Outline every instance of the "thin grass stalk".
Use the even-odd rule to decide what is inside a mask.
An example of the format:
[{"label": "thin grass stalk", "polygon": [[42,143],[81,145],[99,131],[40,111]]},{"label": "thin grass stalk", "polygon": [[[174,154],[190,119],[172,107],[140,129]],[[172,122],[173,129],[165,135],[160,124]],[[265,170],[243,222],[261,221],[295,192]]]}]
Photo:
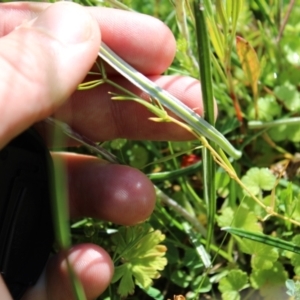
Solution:
[{"label": "thin grass stalk", "polygon": [[[229,187],[229,193],[228,198],[229,206],[234,209],[236,208],[237,204],[236,202],[238,198],[237,195],[237,186],[236,181],[234,181],[231,177]],[[237,168],[237,164],[233,163],[233,167],[234,167],[236,171]]]},{"label": "thin grass stalk", "polygon": [[215,181],[215,163],[213,157],[207,148],[203,148],[202,152],[203,158],[203,182],[204,196],[204,200],[207,206],[208,222],[207,240],[206,247],[207,251],[210,251],[210,246],[213,241],[214,233],[215,218],[216,210],[216,204]]},{"label": "thin grass stalk", "polygon": [[[195,212],[194,209],[191,204],[192,198],[190,195],[188,186],[186,178],[180,177],[177,178],[178,182],[181,187],[183,195],[182,200],[181,200],[184,207],[188,212],[195,216]],[[177,170],[180,169],[180,166],[177,160],[173,156],[173,163],[175,167]],[[169,148],[171,154],[174,155],[174,150],[171,142],[168,142]]]},{"label": "thin grass stalk", "polygon": [[[109,4],[114,8],[115,8],[128,11],[134,11],[134,10],[119,1],[113,0],[105,0],[105,3]],[[103,2],[99,0],[95,0],[95,4],[96,3],[100,5],[103,5]]]},{"label": "thin grass stalk", "polygon": [[201,0],[196,0],[194,3],[195,18],[196,26],[196,30],[198,50],[198,54],[200,75],[204,110],[205,114],[203,119],[207,120],[210,124],[214,125],[215,121],[214,102],[213,89],[211,68],[210,49],[210,45],[204,11],[204,7]]},{"label": "thin grass stalk", "polygon": [[237,118],[241,124],[243,120],[243,116],[239,102],[239,101],[235,93],[235,91],[231,69],[232,48],[236,37],[236,28],[239,14],[242,8],[242,0],[236,0],[232,1],[227,1],[227,17],[231,19],[231,32],[229,33],[229,37],[226,37],[227,49],[225,54],[224,67],[226,73],[227,79],[227,83],[229,94],[232,100],[236,113]]},{"label": "thin grass stalk", "polygon": [[273,29],[275,24],[274,23],[271,19],[270,16],[270,10],[267,6],[265,2],[265,1],[258,0],[254,0],[255,4],[258,6],[259,10],[263,16],[267,21],[269,24],[269,28]]},{"label": "thin grass stalk", "polygon": [[211,16],[209,17],[213,16],[212,3],[211,5],[212,1],[210,0],[203,0],[204,4],[205,7],[208,13],[208,16]]},{"label": "thin grass stalk", "polygon": [[88,299],[86,298],[84,290],[80,281],[74,270],[67,257],[66,256],[67,266],[68,271],[70,278],[74,296],[76,297],[76,300],[84,300]]},{"label": "thin grass stalk", "polygon": [[227,39],[228,27],[228,20],[222,0],[216,0],[216,9],[217,13],[222,25],[224,33],[225,39]]},{"label": "thin grass stalk", "polygon": [[192,52],[191,45],[190,36],[187,21],[187,15],[185,6],[187,1],[183,0],[176,0],[175,8],[178,27],[181,35],[184,39],[185,40],[187,45],[185,53],[187,57],[187,58],[195,69],[198,69],[198,63]]},{"label": "thin grass stalk", "polygon": [[285,126],[292,125],[299,125],[300,123],[300,117],[292,117],[294,118],[281,119],[268,122],[256,121],[249,121],[248,124],[248,128],[251,129],[263,129],[270,128],[278,126],[287,125]]},{"label": "thin grass stalk", "polygon": [[160,181],[169,180],[180,177],[181,176],[187,176],[196,172],[200,167],[202,163],[201,160],[200,162],[196,162],[196,163],[190,166],[182,168],[180,168],[176,170],[161,172],[147,174],[148,178],[152,181]]},{"label": "thin grass stalk", "polygon": [[[68,271],[70,278],[72,286],[74,296],[76,300],[86,300],[85,294],[83,288],[72,267],[69,262],[68,257],[68,250],[71,246],[71,236],[69,223],[68,194],[66,185],[66,181],[67,175],[66,168],[63,160],[58,156],[56,156],[53,161],[54,169],[54,180],[53,185],[54,189],[53,196],[52,207],[54,219],[54,227],[56,239],[60,250],[63,251],[68,267]],[[53,145],[61,147],[63,144],[65,137],[63,133],[55,126],[53,137]]]},{"label": "thin grass stalk", "polygon": [[[55,234],[58,245],[61,250],[66,250],[71,247],[71,240],[69,228],[69,221],[68,223],[69,216],[68,203],[67,205],[68,194],[66,186],[66,171],[65,167],[64,162],[59,156],[54,156],[53,162],[54,168],[54,193],[52,209],[53,209],[54,223]],[[62,145],[61,141],[62,141],[64,137],[60,131],[55,127],[54,134],[54,146]]]},{"label": "thin grass stalk", "polygon": [[157,187],[155,185],[156,194],[161,203],[170,207],[180,215],[199,232],[202,236],[206,237],[207,232],[206,231],[206,230],[196,217],[194,216],[183,207],[177,203],[178,202],[169,197],[164,193]]},{"label": "thin grass stalk", "polygon": [[[47,123],[53,126],[55,131],[56,130],[60,130],[66,135],[85,146],[96,154],[103,156],[105,159],[111,163],[120,163],[122,162],[118,161],[117,157],[105,149],[85,136],[82,135],[75,131],[67,124],[58,120],[49,117],[44,121]],[[58,169],[61,166],[57,166]],[[61,170],[62,172],[65,170]],[[60,173],[63,174],[65,173]]]},{"label": "thin grass stalk", "polygon": [[[194,7],[196,30],[198,49],[199,64],[203,103],[205,115],[204,116],[205,120],[214,125],[215,121],[214,104],[213,89],[211,69],[210,48],[208,33],[204,12],[204,8],[202,1],[198,0],[194,2]],[[215,177],[215,170],[216,168],[214,158],[207,148],[204,147],[202,151],[203,157],[203,170],[204,192],[204,199],[207,205],[208,217],[208,228],[206,248],[208,252],[213,239],[216,209]],[[215,149],[215,144],[211,141],[211,146]]]}]

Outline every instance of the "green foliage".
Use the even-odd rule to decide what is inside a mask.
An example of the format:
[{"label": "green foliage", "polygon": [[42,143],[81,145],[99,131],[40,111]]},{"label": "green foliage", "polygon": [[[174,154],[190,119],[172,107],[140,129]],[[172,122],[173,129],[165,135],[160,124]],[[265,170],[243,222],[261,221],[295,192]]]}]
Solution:
[{"label": "green foliage", "polygon": [[257,218],[253,212],[243,207],[239,207],[236,212],[231,208],[227,207],[222,210],[222,214],[218,217],[218,225],[221,227],[225,227],[229,226],[238,228],[242,228],[249,231],[256,232],[261,232],[261,228],[258,222],[257,223]]},{"label": "green foliage", "polygon": [[251,265],[253,269],[253,270],[258,269],[269,269],[273,268],[274,264],[277,260],[279,256],[278,252],[272,247],[269,246],[258,242],[247,240],[243,240],[243,243],[241,249],[244,253],[247,253],[251,255]]},{"label": "green foliage", "polygon": [[300,282],[298,281],[294,282],[293,280],[287,279],[285,285],[286,283],[287,291],[288,289],[287,293],[289,296],[293,296],[295,300],[300,300]]},{"label": "green foliage", "polygon": [[[273,96],[267,95],[267,96],[263,98],[259,98],[257,103],[258,107],[259,115],[259,119],[262,121],[271,121],[281,115],[281,107]],[[256,119],[255,114],[255,110],[254,105],[250,105],[252,106],[249,106],[248,115],[249,119],[253,119],[254,120]]]},{"label": "green foliage", "polygon": [[281,125],[275,128],[270,129],[269,134],[273,141],[274,140],[276,142],[288,141],[295,142],[299,142],[300,140],[300,128],[298,124],[294,125]]},{"label": "green foliage", "polygon": [[285,85],[275,87],[274,92],[276,96],[279,100],[283,102],[284,107],[293,112],[300,112],[300,94],[297,90],[295,86],[288,82],[284,84]]},{"label": "green foliage", "polygon": [[147,164],[149,155],[148,156],[148,152],[144,147],[137,145],[135,145],[131,148],[133,149],[128,150],[129,161],[130,165],[134,167],[139,169],[143,167]]},{"label": "green foliage", "polygon": [[149,225],[144,224],[131,227],[122,227],[111,238],[112,242],[115,246],[115,255],[119,256],[116,262],[120,260],[120,265],[116,265],[112,283],[119,281],[118,293],[123,297],[133,293],[135,284],[139,285],[145,289],[149,288],[154,278],[158,278],[160,276],[159,271],[163,270],[167,262],[166,258],[164,256],[167,249],[165,246],[160,244],[166,237],[158,230],[154,231]]},{"label": "green foliage", "polygon": [[255,195],[259,195],[263,191],[269,191],[273,189],[271,188],[274,188],[276,178],[275,177],[269,169],[265,168],[258,168],[254,167],[256,168],[252,168],[242,177],[242,181],[250,192],[251,192]]},{"label": "green foliage", "polygon": [[[298,277],[300,274],[300,253],[292,253],[290,258],[291,262],[291,264],[294,268],[295,273]],[[292,240],[295,244],[299,246],[300,244],[300,235],[298,234],[299,235],[295,235]]]},{"label": "green foliage", "polygon": [[[198,38],[209,37],[206,50],[199,53],[206,61],[200,67],[207,65],[212,68],[208,79],[203,79],[202,84],[216,100],[218,107],[217,128],[233,146],[243,152],[243,157],[235,162],[216,148],[209,163],[205,150],[203,155],[199,146],[208,147],[204,140],[189,142],[168,142],[134,141],[119,139],[105,143],[104,147],[118,157],[119,161],[140,169],[152,179],[156,186],[157,194],[157,205],[148,223],[130,228],[124,227],[118,228],[109,223],[88,219],[79,221],[74,228],[73,242],[94,242],[104,247],[113,256],[115,267],[113,283],[100,299],[117,299],[130,295],[130,299],[173,299],[175,294],[182,294],[187,299],[218,299],[221,293],[223,299],[251,299],[252,293],[258,293],[265,300],[299,298],[300,285],[297,279],[300,274],[299,234],[300,218],[300,179],[298,174],[299,160],[296,154],[300,152],[300,127],[299,123],[300,103],[300,49],[299,36],[300,0],[293,1],[239,0],[204,0],[200,3],[205,10],[200,12],[203,32]],[[146,0],[102,1],[91,0],[91,4],[130,9],[159,18],[172,30],[177,42],[176,58],[165,74],[198,77],[199,71],[197,59],[199,50],[196,41],[196,27],[193,12],[193,1]],[[151,121],[173,121],[157,101],[148,102],[124,91],[112,99],[135,101],[152,112],[156,118]],[[218,162],[215,174],[203,173],[201,167],[213,169]],[[100,81],[95,81],[81,88],[96,88]],[[219,229],[228,226],[240,231],[240,235],[227,228],[227,232]],[[259,122],[259,127],[251,127],[251,122]],[[101,82],[105,82],[106,74],[102,74]],[[160,244],[166,235],[164,246]]]},{"label": "green foliage", "polygon": [[259,269],[253,270],[252,275],[251,273],[250,279],[251,285],[255,288],[259,289],[260,293],[264,298],[262,298],[267,300],[276,299],[284,299],[284,285],[287,278],[287,273],[284,268],[279,262],[275,262],[271,269]]},{"label": "green foliage", "polygon": [[241,271],[242,270],[231,270],[226,276],[221,279],[219,285],[219,289],[222,293],[222,299],[227,300],[237,300],[241,299],[239,292],[240,291],[246,287],[247,287],[248,277],[246,273]]}]

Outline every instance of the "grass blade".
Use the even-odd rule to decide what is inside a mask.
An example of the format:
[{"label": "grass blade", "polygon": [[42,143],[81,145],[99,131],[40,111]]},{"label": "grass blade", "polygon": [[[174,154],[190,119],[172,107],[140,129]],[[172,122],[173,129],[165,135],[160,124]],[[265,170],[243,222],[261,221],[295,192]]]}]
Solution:
[{"label": "grass blade", "polygon": [[234,148],[225,137],[212,126],[192,110],[175,97],[167,92],[133,68],[122,59],[119,57],[102,42],[99,54],[100,57],[117,71],[136,86],[154,98],[161,102],[161,104],[173,112],[193,128],[198,133],[213,141],[223,149],[227,153],[235,159],[239,159],[241,156],[241,152]]},{"label": "grass blade", "polygon": [[[194,8],[198,51],[200,74],[200,78],[201,82],[203,103],[205,114],[204,118],[211,124],[214,125],[215,121],[213,89],[212,81],[210,51],[210,46],[207,27],[204,12],[204,7],[200,0],[194,1]],[[215,219],[216,209],[215,177],[215,163],[212,155],[205,146],[202,151],[203,159],[203,163],[204,199],[207,205],[208,211],[208,230],[206,248],[209,251],[210,246],[213,239]],[[210,145],[215,148],[213,141]]]},{"label": "grass blade", "polygon": [[295,253],[300,254],[300,246],[297,245],[293,243],[277,238],[263,234],[251,232],[244,230],[236,228],[230,227],[225,227],[221,229],[232,234],[245,238],[265,244],[271,246],[284,250],[290,251]]},{"label": "grass blade", "polygon": [[153,181],[160,181],[169,180],[180,177],[181,176],[186,176],[194,173],[199,170],[200,166],[201,168],[202,161],[200,161],[188,167],[177,169],[179,170],[167,171],[163,172],[153,173],[147,175],[150,180]]},{"label": "grass blade", "polygon": [[194,3],[195,20],[196,24],[196,30],[198,50],[198,54],[200,74],[203,102],[205,114],[205,118],[212,126],[215,122],[214,106],[214,102],[212,82],[211,64],[210,53],[210,47],[207,27],[205,19],[204,11],[204,7],[200,4],[201,2],[200,0],[196,0]]},{"label": "grass blade", "polygon": [[247,81],[247,83],[251,85],[253,94],[255,111],[256,118],[258,118],[258,113],[259,115],[257,102],[258,94],[258,82],[261,71],[260,64],[258,57],[256,52],[249,42],[242,38],[238,36],[236,38],[236,47],[238,56]]},{"label": "grass blade", "polygon": [[[68,254],[68,250],[71,246],[71,236],[69,222],[68,198],[67,185],[67,174],[65,165],[63,160],[60,156],[55,156],[53,160],[54,172],[54,179],[53,186],[54,186],[52,207],[54,220],[54,224],[56,239],[57,244],[58,242],[59,250],[63,250],[67,264],[72,286],[75,299],[80,300],[86,300],[85,294],[83,288],[72,267],[69,262],[67,255]],[[55,127],[53,138],[54,146],[59,146],[63,145],[64,140],[65,136]]]}]

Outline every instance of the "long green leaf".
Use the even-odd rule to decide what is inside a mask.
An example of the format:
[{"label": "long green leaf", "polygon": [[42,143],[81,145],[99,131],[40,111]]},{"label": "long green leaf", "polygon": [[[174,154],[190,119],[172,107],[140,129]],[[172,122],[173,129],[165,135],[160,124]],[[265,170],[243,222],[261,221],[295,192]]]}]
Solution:
[{"label": "long green leaf", "polygon": [[225,227],[221,229],[232,234],[245,238],[265,244],[271,246],[284,250],[290,251],[295,253],[300,254],[300,246],[297,245],[293,243],[277,238],[263,234],[251,232],[244,230],[236,228],[230,227]]},{"label": "long green leaf", "polygon": [[[68,203],[68,196],[66,184],[66,172],[64,163],[62,159],[56,156],[53,161],[54,169],[54,187],[53,208],[54,224],[55,230],[56,240],[61,250],[67,250],[71,245],[70,231],[68,222],[69,218]],[[61,133],[57,133],[56,136],[61,135]],[[57,141],[62,139],[56,139]]]},{"label": "long green leaf", "polygon": [[222,24],[223,30],[225,34],[227,34],[228,28],[228,19],[226,14],[225,13],[224,5],[224,1],[220,0],[216,0],[216,9],[217,15],[219,18]]},{"label": "long green leaf", "polygon": [[213,125],[215,122],[214,105],[214,101],[212,81],[211,63],[210,54],[210,44],[208,36],[208,31],[205,18],[204,12],[204,8],[200,0],[196,0],[194,3],[194,9],[196,26],[196,30],[198,50],[199,64],[200,72],[201,86],[203,101],[205,115],[204,117],[206,121]]},{"label": "long green leaf", "polygon": [[158,181],[169,180],[180,177],[181,176],[186,176],[194,173],[199,170],[200,167],[202,163],[201,161],[190,166],[183,168],[171,171],[161,172],[149,174],[146,176],[152,181]]},{"label": "long green leaf", "polygon": [[231,5],[231,16],[232,20],[233,34],[235,34],[236,30],[236,29],[238,18],[243,6],[243,1],[245,0],[233,0]]},{"label": "long green leaf", "polygon": [[[84,291],[82,285],[69,262],[67,255],[68,250],[71,246],[71,236],[69,222],[68,197],[67,184],[67,173],[65,164],[62,158],[58,156],[56,156],[53,161],[54,170],[53,195],[52,209],[53,211],[54,224],[56,240],[58,244],[60,250],[64,253],[68,268],[68,272],[70,276],[73,292],[73,294],[76,300],[84,300],[86,299]],[[64,144],[65,136],[59,129],[55,127],[53,137],[53,145],[56,145],[60,147]]]},{"label": "long green leaf", "polygon": [[[204,11],[204,7],[201,1],[197,0],[194,3],[194,9],[196,28],[197,41],[201,84],[203,103],[205,114],[204,118],[211,124],[214,125],[215,121],[213,87],[212,82],[211,61],[210,57],[211,53],[210,49],[210,45]],[[204,147],[202,151],[203,159],[203,175],[204,199],[208,208],[208,228],[206,248],[209,251],[211,243],[213,239],[216,209],[215,173],[215,163],[212,154]],[[211,141],[211,146],[215,149],[215,144]]]},{"label": "long green leaf", "polygon": [[132,67],[119,57],[102,42],[99,54],[100,57],[117,71],[137,87],[159,101],[164,106],[174,113],[192,127],[197,133],[202,135],[213,141],[223,149],[227,153],[235,159],[239,159],[241,156],[241,152],[234,148],[225,137],[212,126],[192,110],[175,97],[151,81]]}]

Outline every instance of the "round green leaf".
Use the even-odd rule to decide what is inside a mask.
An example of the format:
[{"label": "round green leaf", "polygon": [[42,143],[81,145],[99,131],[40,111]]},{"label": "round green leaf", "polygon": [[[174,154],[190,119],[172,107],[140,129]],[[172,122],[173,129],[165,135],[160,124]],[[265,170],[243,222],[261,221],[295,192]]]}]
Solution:
[{"label": "round green leaf", "polygon": [[247,282],[248,278],[246,273],[241,271],[242,270],[231,270],[226,277],[223,277],[220,281],[219,285],[219,289],[222,293],[222,299],[231,300],[239,300],[240,298],[239,291],[246,287]]},{"label": "round green leaf", "polygon": [[285,83],[284,85],[276,87],[274,90],[275,95],[284,103],[285,107],[291,111],[295,112],[299,112],[300,110],[300,95],[295,86],[290,84],[291,83]]},{"label": "round green leaf", "polygon": [[256,168],[251,168],[246,174],[246,175],[242,177],[242,181],[249,190],[251,192],[255,195],[258,195],[262,190],[269,191],[273,188],[275,184],[276,178],[269,169],[265,168],[260,168],[254,167]]},{"label": "round green leaf", "polygon": [[129,158],[130,164],[133,167],[140,169],[144,167],[147,164],[148,160],[148,151],[143,147],[136,144],[130,151],[128,151]]}]

